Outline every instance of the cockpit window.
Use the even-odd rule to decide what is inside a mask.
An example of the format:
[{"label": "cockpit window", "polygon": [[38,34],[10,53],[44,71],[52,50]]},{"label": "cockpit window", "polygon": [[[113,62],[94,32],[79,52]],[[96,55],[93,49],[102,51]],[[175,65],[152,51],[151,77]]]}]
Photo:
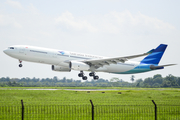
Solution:
[{"label": "cockpit window", "polygon": [[14,47],[10,47],[10,49],[14,49]]}]

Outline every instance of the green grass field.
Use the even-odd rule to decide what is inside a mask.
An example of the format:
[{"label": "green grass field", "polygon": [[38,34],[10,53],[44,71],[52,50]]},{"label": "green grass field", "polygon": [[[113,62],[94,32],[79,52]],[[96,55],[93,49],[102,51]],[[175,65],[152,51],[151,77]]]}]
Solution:
[{"label": "green grass field", "polygon": [[[21,88],[18,90],[7,88],[8,90],[0,89],[0,119],[4,120],[15,119],[20,119],[21,115],[21,99],[23,99],[25,108],[25,118],[30,120],[39,119],[62,119],[67,120],[65,119],[90,120],[91,118],[91,105],[89,100],[92,100],[95,106],[95,118],[99,120],[106,120],[117,119],[121,118],[129,120],[133,119],[142,120],[146,119],[149,120],[154,119],[154,106],[151,100],[155,101],[158,107],[158,120],[167,120],[171,119],[176,120],[180,119],[180,89],[146,89],[148,88],[134,90],[137,88],[121,88],[124,89],[130,89],[128,90],[124,90],[102,91],[91,91],[88,94],[87,91],[78,91],[56,90],[24,90]],[[86,88],[89,89],[101,89],[99,88]],[[113,88],[116,89],[122,89],[120,88]],[[106,89],[112,89],[111,87]],[[118,94],[119,91],[122,94]],[[86,89],[85,87],[81,89]]]}]

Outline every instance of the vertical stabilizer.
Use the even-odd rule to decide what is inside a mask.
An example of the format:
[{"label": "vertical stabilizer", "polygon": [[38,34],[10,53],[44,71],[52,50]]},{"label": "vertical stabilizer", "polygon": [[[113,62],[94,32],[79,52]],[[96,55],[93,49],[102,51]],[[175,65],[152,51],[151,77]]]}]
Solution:
[{"label": "vertical stabilizer", "polygon": [[153,51],[153,52],[146,57],[141,61],[141,64],[159,64],[160,61],[166,49],[167,45],[163,44],[161,44],[154,50]]}]

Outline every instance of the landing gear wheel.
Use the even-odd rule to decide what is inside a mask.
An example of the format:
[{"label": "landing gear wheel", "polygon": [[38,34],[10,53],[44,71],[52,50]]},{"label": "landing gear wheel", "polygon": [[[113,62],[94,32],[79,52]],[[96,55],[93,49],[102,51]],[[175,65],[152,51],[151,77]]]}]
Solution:
[{"label": "landing gear wheel", "polygon": [[91,71],[93,72],[89,73],[89,76],[94,78],[94,80],[100,79],[99,78],[99,76],[97,76],[96,77],[95,72]]},{"label": "landing gear wheel", "polygon": [[87,76],[83,76],[82,78],[83,80],[87,80]]},{"label": "landing gear wheel", "polygon": [[83,80],[87,80],[87,76],[84,76],[84,75],[83,71],[79,71],[81,72],[77,75],[80,77],[82,77]]},{"label": "landing gear wheel", "polygon": [[22,67],[22,64],[19,64],[19,67]]},{"label": "landing gear wheel", "polygon": [[20,60],[19,59],[19,64],[20,62],[19,67],[22,67],[22,63],[21,65],[22,61]]},{"label": "landing gear wheel", "polygon": [[92,72],[90,73],[89,74],[90,78],[91,76],[95,76],[96,75]]},{"label": "landing gear wheel", "polygon": [[79,73],[78,75],[79,77],[83,77],[83,73]]},{"label": "landing gear wheel", "polygon": [[99,76],[95,76],[93,77],[95,80],[99,79]]}]

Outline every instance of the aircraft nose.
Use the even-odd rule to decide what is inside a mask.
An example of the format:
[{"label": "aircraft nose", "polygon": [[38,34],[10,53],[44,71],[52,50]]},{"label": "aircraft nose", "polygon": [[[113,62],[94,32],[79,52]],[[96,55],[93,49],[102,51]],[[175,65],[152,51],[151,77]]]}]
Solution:
[{"label": "aircraft nose", "polygon": [[6,49],[2,51],[6,54],[8,53],[8,50]]}]

